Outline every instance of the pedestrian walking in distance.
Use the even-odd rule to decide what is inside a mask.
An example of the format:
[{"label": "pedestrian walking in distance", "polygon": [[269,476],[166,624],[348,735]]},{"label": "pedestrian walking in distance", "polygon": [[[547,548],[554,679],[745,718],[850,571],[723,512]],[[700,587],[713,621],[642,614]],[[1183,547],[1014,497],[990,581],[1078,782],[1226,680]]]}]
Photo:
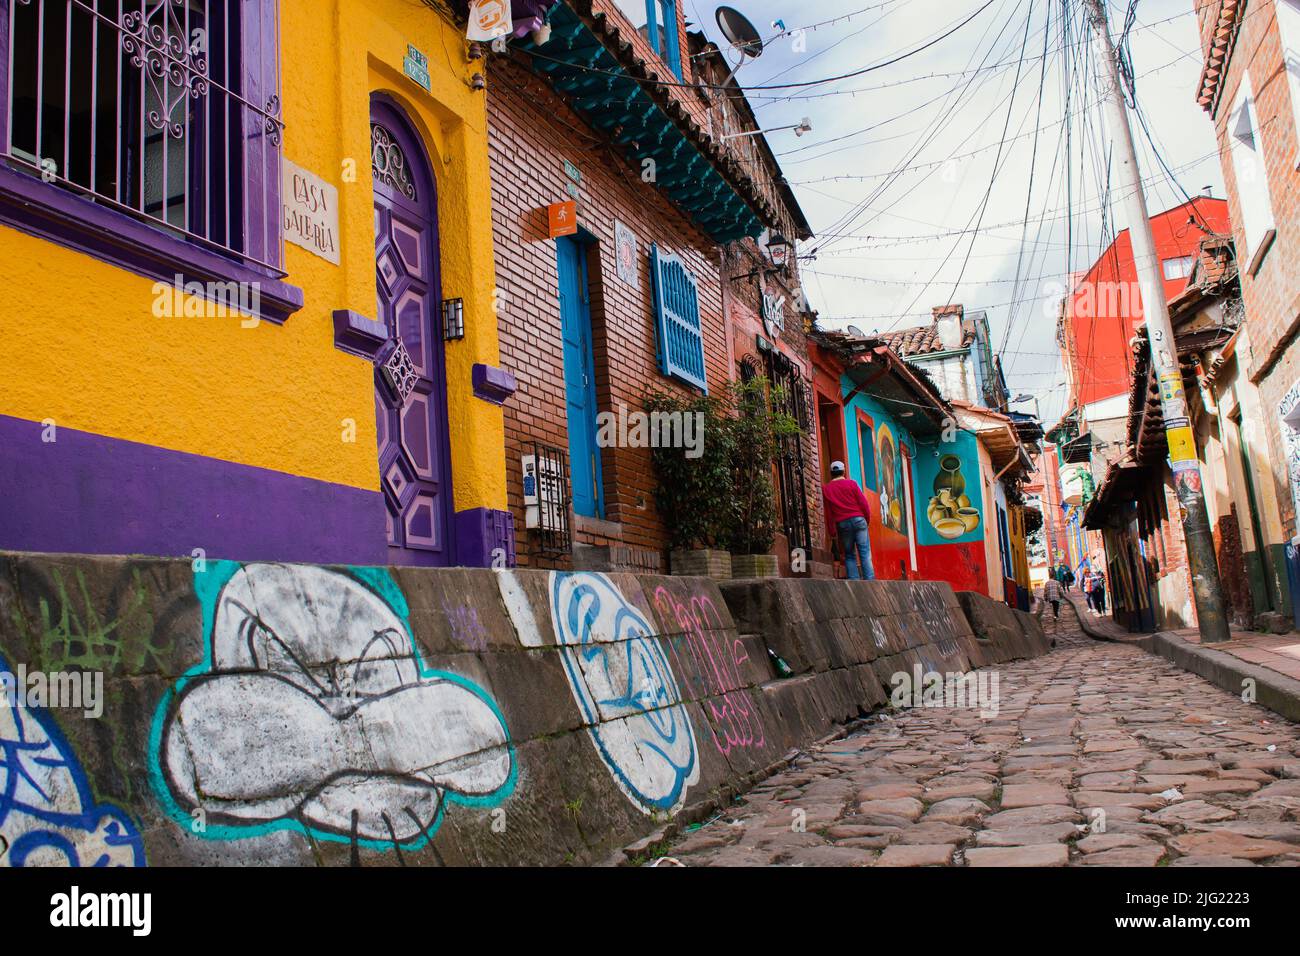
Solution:
[{"label": "pedestrian walking in distance", "polygon": [[849,579],[875,579],[871,555],[869,533],[870,505],[862,490],[856,482],[845,477],[845,465],[839,461],[833,461],[830,468],[831,480],[824,485],[823,492],[827,528],[840,547]]},{"label": "pedestrian walking in distance", "polygon": [[1053,612],[1054,618],[1059,618],[1059,613],[1060,603],[1062,599],[1062,587],[1059,581],[1050,576],[1044,584],[1043,593],[1043,600],[1051,604]]},{"label": "pedestrian walking in distance", "polygon": [[1095,571],[1092,576],[1092,589],[1090,593],[1090,597],[1095,609],[1100,616],[1106,614],[1106,586],[1104,573],[1100,571]]}]

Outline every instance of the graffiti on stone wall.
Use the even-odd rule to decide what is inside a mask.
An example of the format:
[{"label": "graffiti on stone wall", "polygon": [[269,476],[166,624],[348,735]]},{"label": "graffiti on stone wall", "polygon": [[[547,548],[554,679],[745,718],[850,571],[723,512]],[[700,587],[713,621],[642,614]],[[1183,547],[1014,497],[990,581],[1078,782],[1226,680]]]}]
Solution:
[{"label": "graffiti on stone wall", "polygon": [[737,748],[762,748],[766,743],[762,722],[746,692],[741,669],[749,658],[743,641],[729,631],[712,600],[707,596],[693,596],[686,605],[672,595],[666,586],[655,589],[655,608],[667,620],[676,622],[682,633],[668,642],[677,670],[702,699],[711,722],[710,731],[718,751],[725,756]]},{"label": "graffiti on stone wall", "polygon": [[0,655],[0,672],[11,680],[0,680],[0,866],[66,865],[99,867],[144,865],[145,857],[140,833],[124,812],[116,807],[96,803],[87,775],[49,711],[21,705],[16,694],[11,700],[4,689],[13,684],[8,662]]},{"label": "graffiti on stone wall", "polygon": [[496,806],[513,791],[517,775],[516,759],[504,718],[492,697],[466,677],[425,667],[413,638],[405,598],[387,570],[364,568],[340,571],[310,566],[213,562],[194,576],[205,633],[205,660],[184,675],[158,705],[150,737],[150,779],[161,804],[178,824],[208,839],[238,839],[286,829],[378,850],[423,847],[440,826],[449,805]]},{"label": "graffiti on stone wall", "polygon": [[1297,381],[1285,395],[1279,405],[1280,429],[1283,441],[1293,506],[1296,517],[1297,534],[1300,535],[1300,381]]},{"label": "graffiti on stone wall", "polygon": [[[125,801],[133,799],[131,767],[134,755],[130,733],[118,725],[125,706],[128,683],[110,678],[116,675],[163,672],[175,650],[177,634],[189,626],[195,603],[191,589],[179,593],[157,569],[128,563],[113,577],[88,576],[81,567],[24,563],[20,566],[20,586],[10,608],[10,620],[20,636],[29,640],[44,671],[97,673],[108,675],[100,737]],[[16,596],[21,593],[25,614]]]},{"label": "graffiti on stone wall", "polygon": [[683,806],[688,788],[700,779],[694,729],[667,658],[644,614],[628,602],[610,578],[603,574],[552,572],[549,581],[552,621],[570,686],[595,746],[618,786],[645,814],[674,813]]},{"label": "graffiti on stone wall", "polygon": [[452,639],[459,645],[469,650],[477,652],[485,651],[488,647],[487,632],[480,620],[477,608],[463,604],[452,606],[445,603],[441,606],[448,622]]}]

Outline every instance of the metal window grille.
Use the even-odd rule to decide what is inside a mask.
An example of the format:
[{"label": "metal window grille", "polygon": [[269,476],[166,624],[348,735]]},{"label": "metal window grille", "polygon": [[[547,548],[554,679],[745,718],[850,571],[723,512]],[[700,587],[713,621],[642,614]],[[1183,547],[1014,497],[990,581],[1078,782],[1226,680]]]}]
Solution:
[{"label": "metal window grille", "polygon": [[281,260],[279,221],[279,169],[283,124],[279,117],[277,9],[271,0],[12,0],[9,19],[8,104],[9,135],[4,156],[45,179],[215,250],[279,271]]},{"label": "metal window grille", "polygon": [[[811,549],[812,540],[810,526],[802,434],[783,436],[776,459],[782,527],[790,548]],[[808,404],[806,387],[799,368],[779,352],[773,350],[764,353],[768,379],[775,390],[780,402],[777,410],[792,417],[802,430],[808,429]]]},{"label": "metal window grille", "polygon": [[531,453],[535,461],[537,510],[537,525],[529,529],[532,537],[532,551],[540,555],[553,555],[568,554],[572,549],[570,522],[570,497],[567,455],[562,449],[534,441],[531,445]]}]

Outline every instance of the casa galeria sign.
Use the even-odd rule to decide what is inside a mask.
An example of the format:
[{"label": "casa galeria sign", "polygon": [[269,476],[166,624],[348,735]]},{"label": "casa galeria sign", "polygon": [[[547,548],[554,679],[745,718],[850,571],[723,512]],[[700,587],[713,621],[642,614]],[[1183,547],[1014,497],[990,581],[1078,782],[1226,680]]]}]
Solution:
[{"label": "casa galeria sign", "polygon": [[338,204],[338,192],[335,186],[318,176],[287,160],[283,160],[281,193],[284,237],[289,241],[336,265],[340,264]]}]

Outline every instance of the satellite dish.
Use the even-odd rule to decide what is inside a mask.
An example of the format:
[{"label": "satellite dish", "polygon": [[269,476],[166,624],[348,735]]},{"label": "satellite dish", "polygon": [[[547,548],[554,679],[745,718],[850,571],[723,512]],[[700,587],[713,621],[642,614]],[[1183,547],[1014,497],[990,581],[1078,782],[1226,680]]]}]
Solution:
[{"label": "satellite dish", "polygon": [[762,54],[764,47],[763,42],[756,28],[745,16],[730,6],[720,6],[715,15],[719,28],[732,47],[740,51],[741,59],[720,85],[725,86],[732,82],[739,69],[751,58],[756,58]]},{"label": "satellite dish", "polygon": [[764,47],[763,42],[756,28],[745,16],[730,6],[720,6],[716,12],[716,20],[723,34],[733,47],[739,50],[743,56],[756,58],[762,54]]},{"label": "satellite dish", "polygon": [[849,325],[847,330],[851,334],[860,338],[867,338],[866,334],[859,328],[855,325]]}]

